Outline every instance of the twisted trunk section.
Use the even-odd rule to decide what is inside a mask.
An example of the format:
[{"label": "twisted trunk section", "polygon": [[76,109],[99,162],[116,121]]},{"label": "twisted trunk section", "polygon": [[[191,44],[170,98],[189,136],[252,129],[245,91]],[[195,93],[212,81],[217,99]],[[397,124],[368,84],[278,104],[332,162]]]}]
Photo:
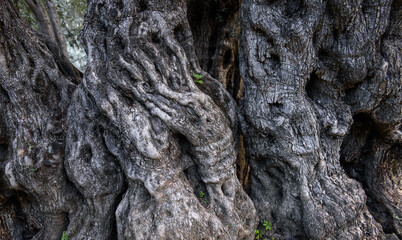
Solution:
[{"label": "twisted trunk section", "polygon": [[[80,198],[65,174],[63,161],[64,157],[65,134],[66,124],[65,117],[69,104],[69,100],[75,88],[74,82],[80,82],[74,72],[60,71],[64,66],[54,58],[50,50],[51,44],[26,27],[16,14],[8,1],[1,1],[0,5],[3,12],[0,17],[0,99],[1,113],[0,126],[4,126],[8,131],[1,130],[2,169],[6,175],[2,175],[2,199],[8,199],[4,202],[3,210],[10,213],[2,216],[2,221],[9,229],[13,239],[23,239],[23,232],[17,216],[18,211],[24,212],[28,227],[27,235],[35,233],[34,239],[59,239],[68,222],[67,215],[74,212],[79,212]],[[6,177],[8,184],[4,183]]]},{"label": "twisted trunk section", "polygon": [[[199,67],[193,50],[191,33],[186,18],[186,6],[184,1],[129,1],[122,3],[115,1],[89,1],[88,12],[82,37],[88,54],[89,61],[83,84],[76,93],[69,113],[71,122],[67,143],[68,155],[66,165],[67,173],[86,199],[90,214],[87,219],[96,223],[109,220],[96,211],[96,206],[105,205],[105,200],[97,196],[109,196],[106,206],[112,208],[120,191],[121,175],[116,175],[111,186],[109,175],[106,179],[103,172],[96,169],[94,165],[101,167],[117,162],[120,166],[127,182],[127,189],[116,210],[117,232],[118,239],[190,239],[201,238],[246,239],[253,235],[255,212],[251,201],[243,191],[234,172],[235,151],[232,130],[236,125],[234,102],[219,82],[212,78]],[[84,236],[88,239],[109,239],[88,223],[76,232],[78,237]],[[204,83],[198,88],[192,77],[193,72],[203,75]],[[100,154],[98,149],[108,149],[110,157]],[[201,192],[206,194],[200,199]],[[86,120],[85,115],[91,116]]]},{"label": "twisted trunk section", "polygon": [[[30,29],[19,19],[10,4],[11,0],[0,1],[0,180],[0,239],[60,239],[64,231],[70,239],[249,239],[255,238],[300,239],[398,239],[401,231],[401,92],[400,69],[401,1],[325,1],[319,0],[285,1],[244,0],[242,4],[242,31],[240,49],[241,75],[245,82],[245,93],[237,122],[236,104],[231,96],[238,96],[237,57],[237,39],[228,33],[239,31],[235,21],[239,13],[240,1],[146,0],[89,0],[82,37],[88,56],[88,65],[83,80],[68,61],[54,40]],[[235,168],[238,124],[244,136],[246,153],[251,165],[251,180],[247,185],[248,197],[236,177]],[[272,222],[272,230],[256,237],[254,230],[270,226],[264,220]],[[247,183],[247,178],[241,175],[242,185]],[[201,83],[192,74],[202,75]],[[196,9],[203,13],[197,17]],[[212,15],[217,23],[209,20]],[[239,172],[246,172],[244,165]]]},{"label": "twisted trunk section", "polygon": [[[393,24],[389,25],[390,11],[400,12],[400,4],[395,3],[391,8],[392,1],[357,1],[244,1],[242,11],[241,73],[245,83],[245,93],[241,117],[242,128],[246,138],[246,150],[251,162],[251,175],[250,196],[254,201],[259,217],[273,222],[273,234],[274,238],[321,239],[384,239],[383,227],[374,220],[373,214],[384,227],[390,222],[399,225],[390,213],[400,213],[398,188],[399,182],[390,183],[381,171],[386,166],[398,172],[401,164],[391,160],[400,150],[401,135],[400,131],[401,117],[400,100],[401,88],[399,63],[400,59],[398,51],[391,53],[388,49],[397,49],[400,43],[395,42],[397,29],[400,29],[400,17],[396,17]],[[371,214],[366,205],[366,195],[361,185],[346,174],[340,163],[340,159],[345,163],[355,163],[366,170],[366,175],[354,177],[358,181],[366,181],[365,190],[375,199],[385,205],[388,213],[381,217],[379,209],[373,209]],[[363,136],[355,130],[357,126],[350,131],[353,121],[362,111],[382,126],[373,144],[367,135]],[[366,141],[372,143],[371,157],[356,156],[354,147],[362,149]],[[379,183],[372,182],[379,178]]]}]

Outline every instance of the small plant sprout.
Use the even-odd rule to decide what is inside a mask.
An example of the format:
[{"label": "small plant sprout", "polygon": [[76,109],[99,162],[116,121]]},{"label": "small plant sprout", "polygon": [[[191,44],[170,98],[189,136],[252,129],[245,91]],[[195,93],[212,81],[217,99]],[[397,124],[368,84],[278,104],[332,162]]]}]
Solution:
[{"label": "small plant sprout", "polygon": [[61,240],[68,240],[68,236],[66,232],[63,231],[62,237]]},{"label": "small plant sprout", "polygon": [[263,236],[264,232],[262,230],[256,229],[255,232],[255,239],[261,239]]},{"label": "small plant sprout", "polygon": [[265,219],[263,225],[265,228],[265,230],[269,230],[270,232],[272,225],[272,223],[271,223],[266,220]]},{"label": "small plant sprout", "polygon": [[205,83],[201,80],[203,77],[203,76],[199,74],[193,73],[194,81],[195,82],[200,84]]},{"label": "small plant sprout", "polygon": [[38,170],[37,168],[29,166],[29,165],[24,164],[23,167],[24,165],[24,169],[31,171],[29,172],[34,172]]},{"label": "small plant sprout", "polygon": [[207,202],[207,200],[205,199],[203,199],[205,195],[206,194],[202,191],[200,191],[199,196],[201,200],[202,198],[203,203],[206,204]]},{"label": "small plant sprout", "polygon": [[199,196],[201,199],[204,198],[205,194],[203,191],[200,191]]}]

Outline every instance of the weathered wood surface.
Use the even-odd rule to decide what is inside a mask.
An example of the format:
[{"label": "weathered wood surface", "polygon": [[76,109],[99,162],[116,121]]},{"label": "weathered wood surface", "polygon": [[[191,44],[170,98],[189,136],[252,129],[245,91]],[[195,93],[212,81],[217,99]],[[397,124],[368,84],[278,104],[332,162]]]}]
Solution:
[{"label": "weathered wood surface", "polygon": [[[72,239],[253,239],[255,230],[266,220],[272,223],[272,230],[265,235],[277,239],[394,239],[401,238],[401,129],[401,1],[375,1],[273,1],[251,0],[238,1],[148,0],[90,0],[81,37],[88,54],[88,66],[82,79],[51,39],[32,30],[20,20],[10,4],[11,0],[0,1],[0,206],[0,239],[60,239],[64,231]],[[240,176],[244,189],[235,175],[239,130],[243,136],[246,156],[241,159],[241,175],[250,163],[250,176]],[[244,83],[244,95],[237,108],[234,98],[241,96],[240,75]],[[194,82],[193,73],[203,75],[203,84]]]}]

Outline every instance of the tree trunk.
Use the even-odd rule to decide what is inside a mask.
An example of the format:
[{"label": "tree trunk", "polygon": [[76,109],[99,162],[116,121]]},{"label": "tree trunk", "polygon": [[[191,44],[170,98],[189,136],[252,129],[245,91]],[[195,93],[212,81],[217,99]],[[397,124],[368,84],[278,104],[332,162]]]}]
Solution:
[{"label": "tree trunk", "polygon": [[[61,239],[63,232],[71,239],[258,239],[379,239],[400,237],[401,225],[401,88],[400,73],[401,5],[399,1],[283,1],[244,0],[240,8],[240,1],[146,0],[89,0],[82,37],[88,56],[88,65],[82,80],[55,42],[29,29],[17,16],[10,4],[11,0],[0,1],[0,183],[0,239]],[[239,124],[244,138],[246,157],[239,158],[238,181],[235,165],[238,143],[242,146],[238,130]],[[239,110],[233,98],[241,96],[240,72],[244,82],[244,96]],[[247,162],[251,161],[250,181],[247,181]],[[237,37],[240,19],[242,29],[240,45]],[[247,183],[247,194],[241,185]],[[266,229],[260,238],[261,228]]]},{"label": "tree trunk", "polygon": [[35,235],[35,239],[59,239],[68,222],[69,214],[80,213],[81,201],[78,193],[68,179],[63,168],[66,123],[65,118],[71,95],[75,88],[74,82],[79,82],[78,75],[64,64],[69,61],[61,59],[59,55],[54,57],[49,48],[54,48],[51,42],[43,39],[30,29],[19,19],[8,1],[1,1],[0,5],[2,10],[0,17],[0,100],[1,113],[0,126],[5,126],[6,131],[1,130],[1,155],[1,168],[7,179],[8,185],[4,182],[4,174],[2,175],[1,186],[2,212],[1,221],[13,239],[29,238]]},{"label": "tree trunk", "polygon": [[[245,94],[242,106],[241,122],[246,142],[246,150],[251,163],[251,175],[250,194],[261,220],[266,219],[273,222],[273,237],[283,239],[384,239],[384,232],[400,232],[400,221],[391,216],[401,216],[400,195],[401,90],[400,71],[400,19],[401,4],[396,1],[392,7],[392,1],[322,1],[318,0],[302,1],[254,1],[248,0],[243,2],[242,15],[241,74],[245,83]],[[373,215],[383,227],[374,220]]]},{"label": "tree trunk", "polygon": [[68,58],[68,54],[66,45],[63,34],[62,35],[59,19],[57,14],[55,5],[53,0],[46,0],[46,7],[42,1],[43,0],[25,0],[27,4],[31,10],[38,24],[39,31],[49,38],[49,41],[54,41],[58,48],[64,56]]},{"label": "tree trunk", "polygon": [[[31,103],[40,102],[31,105],[16,96],[4,104],[10,147],[5,170],[11,189],[19,188],[22,193],[31,195],[35,201],[27,205],[32,206],[39,217],[37,227],[30,229],[37,239],[59,239],[63,231],[75,239],[248,239],[253,237],[256,220],[255,208],[236,178],[234,163],[236,159],[235,141],[232,131],[237,125],[234,101],[219,82],[211,77],[199,67],[192,44],[192,37],[187,18],[185,1],[128,1],[122,5],[119,1],[98,2],[88,1],[88,11],[82,36],[88,56],[88,66],[83,80],[72,96],[67,78],[44,75],[40,80],[49,82],[36,86],[30,75],[30,65],[21,61],[22,66],[27,65],[27,74],[19,77],[14,75],[16,66],[6,68],[11,62],[12,53],[4,53],[4,74],[1,85],[9,96],[13,92],[11,83],[19,79],[21,87],[26,85],[38,88],[36,92],[27,87],[23,89]],[[62,113],[58,118],[61,122],[52,122],[52,112],[41,99],[53,96],[53,102],[63,105],[53,110]],[[7,14],[1,22],[8,28],[17,27],[22,32],[29,32],[22,24],[10,26],[10,18]],[[42,54],[28,52],[22,59],[33,62],[42,60]],[[40,42],[35,36],[24,37],[21,33],[21,44]],[[202,74],[204,83],[194,83],[193,73]],[[52,80],[60,82],[59,89],[50,90],[48,86]],[[4,38],[5,45],[0,49],[16,50],[18,46],[9,47],[8,38]],[[5,219],[18,229],[17,219]],[[52,134],[55,130],[59,140],[56,145]],[[17,34],[17,29],[4,29],[11,34]],[[3,7],[13,14],[7,1]],[[32,49],[39,52],[39,46]]]},{"label": "tree trunk", "polygon": [[48,15],[50,20],[51,26],[54,33],[55,41],[64,54],[64,56],[68,58],[69,55],[68,55],[66,43],[64,39],[63,32],[62,34],[61,27],[59,17],[58,17],[54,0],[46,0],[47,10]]}]

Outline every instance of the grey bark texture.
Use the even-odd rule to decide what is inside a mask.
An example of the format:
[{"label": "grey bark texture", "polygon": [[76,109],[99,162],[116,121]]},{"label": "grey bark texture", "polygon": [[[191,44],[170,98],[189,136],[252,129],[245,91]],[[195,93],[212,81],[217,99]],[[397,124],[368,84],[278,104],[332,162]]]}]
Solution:
[{"label": "grey bark texture", "polygon": [[[211,77],[199,67],[192,45],[192,36],[187,20],[186,3],[181,1],[88,1],[88,12],[82,36],[88,56],[88,66],[81,85],[67,95],[68,100],[63,107],[69,106],[68,112],[63,115],[64,127],[57,132],[63,137],[61,157],[57,155],[57,171],[42,173],[42,162],[51,161],[48,155],[43,154],[43,160],[30,156],[31,161],[26,160],[32,145],[43,151],[59,151],[38,144],[43,138],[16,141],[20,135],[14,133],[19,130],[9,121],[25,120],[13,115],[5,119],[9,135],[9,142],[17,142],[17,146],[9,146],[10,156],[20,156],[7,158],[5,170],[11,190],[21,188],[22,192],[33,195],[36,200],[32,205],[39,206],[38,212],[45,213],[34,239],[59,239],[64,230],[73,239],[246,239],[253,238],[256,221],[256,213],[251,200],[244,191],[236,177],[235,170],[236,151],[233,131],[237,126],[234,100],[219,82]],[[7,86],[16,79],[6,69],[11,59],[5,55],[2,86],[7,94],[13,90]],[[54,125],[45,117],[26,116],[28,122],[32,117],[51,130]],[[6,116],[11,115],[15,108],[24,108],[26,104],[19,105],[10,100],[6,109]],[[197,87],[192,77],[193,72],[203,75],[204,85]],[[45,107],[37,106],[36,113],[41,115],[49,114]],[[26,58],[36,60],[42,56],[36,54],[27,54]],[[20,151],[18,145],[25,142],[31,143]],[[65,84],[60,77],[51,77],[49,81],[55,79]],[[30,81],[30,76],[22,76],[22,81]],[[9,28],[10,18],[2,21]],[[25,41],[39,42],[33,37]],[[20,24],[21,31],[28,31]],[[38,126],[31,124],[32,128],[36,130]],[[51,93],[59,96],[58,90]],[[16,31],[7,29],[12,35]],[[32,168],[31,175],[25,173]],[[5,219],[10,223],[15,219]],[[61,102],[54,98],[54,103]]]},{"label": "grey bark texture", "polygon": [[[69,115],[70,126],[67,141],[66,171],[69,177],[85,197],[89,207],[94,209],[87,218],[95,223],[104,219],[110,213],[105,211],[98,214],[96,210],[105,206],[112,208],[123,186],[123,175],[126,180],[126,190],[116,209],[117,234],[119,239],[193,239],[198,238],[243,239],[252,236],[255,223],[255,209],[236,178],[234,165],[236,154],[232,130],[236,125],[235,104],[221,84],[210,77],[199,66],[193,50],[191,33],[186,16],[186,5],[184,1],[129,1],[122,3],[118,1],[88,1],[88,12],[82,36],[88,56],[88,66],[81,86],[74,96]],[[91,239],[108,238],[100,233],[104,226],[100,225],[100,229],[83,228],[78,235]],[[203,74],[204,78],[203,90],[214,97],[215,101],[197,87],[191,73]],[[122,170],[113,169],[115,160]],[[202,190],[204,197],[200,201],[199,194]],[[108,151],[98,156],[101,150]],[[103,200],[108,195],[108,201]]]},{"label": "grey bark texture", "polygon": [[[0,1],[0,165],[0,239],[60,239],[64,231],[70,239],[255,239],[255,229],[262,229],[264,220],[272,222],[272,230],[266,231],[260,239],[396,239],[401,238],[401,84],[400,76],[401,26],[401,1],[327,1],[315,0],[293,1],[231,0],[223,1],[161,0],[89,0],[81,39],[88,55],[88,65],[83,77],[71,65],[54,39],[30,29],[17,17],[10,0]],[[203,83],[194,82],[193,73],[202,75]],[[242,79],[244,83],[244,94],[238,108],[234,99],[242,97]]]},{"label": "grey bark texture", "polygon": [[[35,239],[58,239],[67,223],[69,213],[78,212],[75,208],[82,206],[78,202],[80,198],[77,192],[66,176],[63,163],[64,159],[65,133],[66,124],[65,118],[71,95],[75,87],[74,82],[78,82],[77,75],[58,56],[54,57],[49,48],[53,47],[47,40],[43,39],[33,31],[27,28],[17,16],[8,1],[1,1],[0,30],[0,45],[1,125],[5,126],[7,131],[1,130],[2,139],[1,146],[2,192],[2,223],[7,226],[8,232],[12,239],[20,239],[32,237],[35,232]],[[4,184],[5,177],[8,183]]]},{"label": "grey bark texture", "polygon": [[400,151],[401,135],[401,85],[400,70],[401,30],[400,1],[248,1],[243,2],[241,19],[242,23],[241,55],[240,63],[245,92],[242,104],[241,123],[246,142],[246,152],[251,165],[250,195],[255,205],[259,217],[273,222],[273,237],[283,239],[384,239],[384,230],[388,233],[399,233],[400,238],[401,225],[397,217],[401,215],[400,199],[401,159]]}]

